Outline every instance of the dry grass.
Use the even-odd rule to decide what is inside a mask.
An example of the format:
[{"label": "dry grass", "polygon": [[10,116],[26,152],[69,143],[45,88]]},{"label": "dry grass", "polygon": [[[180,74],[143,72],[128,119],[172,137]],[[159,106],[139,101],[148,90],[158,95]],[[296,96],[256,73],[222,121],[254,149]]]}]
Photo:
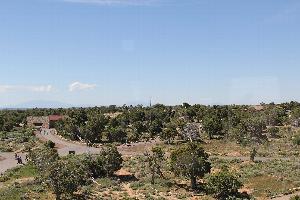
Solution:
[{"label": "dry grass", "polygon": [[287,181],[283,181],[277,178],[278,177],[274,177],[267,175],[264,175],[255,177],[249,179],[246,184],[248,188],[252,188],[253,194],[255,196],[262,198],[269,198],[274,195],[274,191],[275,192],[279,194],[283,193],[287,191],[291,188],[293,188],[293,184],[292,184]]},{"label": "dry grass", "polygon": [[243,147],[235,142],[231,142],[223,140],[210,140],[212,141],[207,141],[206,144],[203,144],[203,148],[212,155],[227,156],[248,156],[250,151],[250,148],[248,147]]}]

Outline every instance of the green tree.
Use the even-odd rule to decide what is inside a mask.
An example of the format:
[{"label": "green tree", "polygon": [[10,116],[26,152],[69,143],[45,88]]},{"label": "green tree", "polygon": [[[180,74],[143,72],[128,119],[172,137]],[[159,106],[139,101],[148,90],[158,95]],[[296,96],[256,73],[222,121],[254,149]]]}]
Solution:
[{"label": "green tree", "polygon": [[298,106],[294,108],[291,113],[291,118],[294,119],[299,119],[300,117],[300,105],[298,108]]},{"label": "green tree", "polygon": [[85,126],[82,127],[82,132],[86,141],[88,145],[91,145],[92,143],[96,143],[101,141],[102,137],[102,134],[105,129],[106,124],[107,126],[108,120],[104,115],[95,113],[90,115],[89,114],[88,120]]},{"label": "green tree", "polygon": [[291,119],[291,124],[296,127],[299,127],[300,125],[300,106],[299,108],[298,106],[294,108],[291,113],[291,117],[290,121]]},{"label": "green tree", "polygon": [[247,131],[245,126],[242,124],[240,123],[235,126],[231,127],[228,132],[228,137],[231,139],[235,139],[238,143],[242,143],[242,145],[247,135]]},{"label": "green tree", "polygon": [[0,113],[0,131],[3,131],[4,121],[3,115]]},{"label": "green tree", "polygon": [[287,111],[282,108],[277,106],[273,106],[270,108],[266,109],[265,114],[265,120],[267,125],[270,126],[278,126],[283,124],[287,118],[286,112]]},{"label": "green tree", "polygon": [[244,123],[246,127],[249,139],[251,140],[254,139],[258,141],[262,141],[266,139],[266,136],[263,134],[265,129],[266,129],[266,125],[264,121],[261,117],[257,116],[258,117],[254,116],[249,118],[244,119]]},{"label": "green tree", "polygon": [[82,163],[86,166],[92,177],[96,178],[108,176],[112,176],[114,172],[118,171],[122,167],[122,163],[123,161],[122,156],[118,151],[116,147],[117,146],[107,146],[99,153],[101,154],[94,155],[88,154],[84,155],[83,160],[82,158]]},{"label": "green tree", "polygon": [[123,160],[122,157],[122,156],[118,151],[116,146],[108,146],[102,151],[101,152],[99,156],[103,158],[103,166],[107,176],[109,176],[114,175],[112,174],[120,169],[121,169]]},{"label": "green tree", "polygon": [[157,119],[153,121],[152,121],[150,125],[149,126],[149,133],[150,133],[152,137],[161,133],[162,131],[163,126],[161,121]]},{"label": "green tree", "polygon": [[137,107],[137,108],[130,110],[132,111],[127,114],[129,114],[129,118],[131,123],[138,122],[138,121],[141,122],[145,120],[145,114],[144,110],[140,107]]},{"label": "green tree", "polygon": [[131,127],[131,131],[128,137],[129,140],[132,141],[138,141],[141,137],[144,132],[146,132],[146,128],[144,124],[142,123],[144,122],[136,121],[138,122],[134,122]]},{"label": "green tree", "polygon": [[85,165],[83,165],[81,161],[75,157],[69,157],[67,158],[58,160],[51,166],[47,175],[47,182],[50,187],[54,192],[57,200],[64,199],[76,199],[76,192],[83,186],[89,184],[90,175],[89,171]]},{"label": "green tree", "polygon": [[171,124],[169,124],[166,126],[167,127],[163,129],[161,135],[160,135],[163,140],[167,141],[168,144],[170,144],[178,134],[178,132],[175,125]]},{"label": "green tree", "polygon": [[119,142],[123,143],[127,141],[127,133],[123,130],[125,129],[119,128],[111,128],[109,131],[107,136],[109,141],[112,142]]},{"label": "green tree", "polygon": [[77,140],[81,138],[78,138],[83,136],[80,133],[80,124],[77,124],[76,120],[75,119],[70,117],[67,117],[55,123],[55,127],[58,133],[64,137],[68,138],[72,140]]},{"label": "green tree", "polygon": [[271,136],[272,137],[278,137],[278,135],[280,131],[281,130],[277,127],[270,127],[269,129],[268,127],[268,132]]},{"label": "green tree", "polygon": [[150,154],[148,153],[145,154],[146,158],[146,162],[148,163],[148,166],[150,170],[151,176],[151,184],[154,184],[155,182],[155,177],[158,176],[163,177],[162,168],[165,160],[164,159],[165,154],[162,148],[157,146],[158,147],[153,147],[151,152]]},{"label": "green tree", "polygon": [[220,119],[215,115],[211,115],[213,116],[206,116],[203,121],[203,128],[208,135],[209,137],[209,139],[211,139],[216,135],[220,135],[222,131],[222,123]]},{"label": "green tree", "polygon": [[182,175],[186,177],[189,177],[191,181],[191,186],[194,190],[197,186],[197,177],[203,178],[206,173],[210,173],[211,168],[211,164],[208,160],[208,155],[200,145],[195,143],[189,143],[181,146],[171,153],[171,170],[177,175]]},{"label": "green tree", "polygon": [[50,140],[48,141],[44,144],[47,148],[51,148],[51,149],[55,148],[55,143]]},{"label": "green tree", "polygon": [[295,137],[294,135],[292,142],[293,140],[293,144],[298,145],[300,145],[300,135],[296,135]]},{"label": "green tree", "polygon": [[59,156],[57,150],[53,148],[50,148],[46,146],[42,146],[33,150],[29,153],[29,157],[30,159],[39,171],[42,176],[45,175],[45,174],[50,167],[59,159]]},{"label": "green tree", "polygon": [[80,109],[72,109],[67,112],[67,116],[68,116],[73,119],[75,120],[75,124],[79,127],[83,126],[88,120],[87,110],[83,108],[78,108]]},{"label": "green tree", "polygon": [[255,160],[255,158],[257,154],[257,152],[256,148],[253,148],[250,154],[250,159],[253,163]]},{"label": "green tree", "polygon": [[190,108],[192,106],[188,103],[184,102],[182,105],[185,109]]},{"label": "green tree", "polygon": [[231,173],[227,170],[223,170],[223,171],[210,175],[207,180],[207,187],[208,193],[213,194],[216,198],[221,199],[226,199],[230,197],[234,197],[238,196],[238,191],[243,185],[234,174]]}]

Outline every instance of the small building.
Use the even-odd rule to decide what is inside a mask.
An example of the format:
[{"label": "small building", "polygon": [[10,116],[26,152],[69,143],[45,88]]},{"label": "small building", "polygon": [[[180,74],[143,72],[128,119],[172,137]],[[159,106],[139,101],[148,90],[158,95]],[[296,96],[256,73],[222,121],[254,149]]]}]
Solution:
[{"label": "small building", "polygon": [[31,116],[27,117],[27,126],[37,128],[42,128],[47,129],[54,128],[55,122],[62,120],[64,117],[60,115],[52,115],[48,116]]}]

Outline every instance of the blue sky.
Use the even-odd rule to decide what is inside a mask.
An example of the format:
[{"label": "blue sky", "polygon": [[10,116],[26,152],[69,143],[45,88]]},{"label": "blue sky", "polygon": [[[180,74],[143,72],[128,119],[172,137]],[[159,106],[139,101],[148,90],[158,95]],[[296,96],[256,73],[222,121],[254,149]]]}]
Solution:
[{"label": "blue sky", "polygon": [[262,102],[300,100],[300,86],[299,82],[300,68],[300,2],[296,0],[253,0],[249,1],[227,0],[84,0],[2,0],[0,6],[0,105],[13,105],[33,100],[47,100],[64,102],[74,105],[103,105],[147,102],[151,96],[155,103],[178,104],[184,102],[208,104],[256,104]]}]

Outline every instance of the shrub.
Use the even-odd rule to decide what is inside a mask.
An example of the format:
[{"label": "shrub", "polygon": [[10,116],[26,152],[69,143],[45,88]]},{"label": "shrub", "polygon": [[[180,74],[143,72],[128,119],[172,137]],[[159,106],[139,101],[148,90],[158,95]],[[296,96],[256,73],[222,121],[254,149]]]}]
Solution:
[{"label": "shrub", "polygon": [[227,170],[224,170],[220,172],[209,176],[207,182],[207,189],[208,193],[213,194],[216,198],[221,199],[225,199],[229,197],[234,197],[238,195],[238,189],[240,189],[243,185],[238,179],[238,178]]},{"label": "shrub", "polygon": [[6,175],[1,175],[0,178],[0,182],[5,182],[9,180],[9,177]]},{"label": "shrub", "polygon": [[69,198],[74,199],[78,196],[81,196],[81,192],[85,193],[87,191],[79,191],[83,188],[81,187],[89,184],[89,178],[90,176],[89,171],[83,163],[75,157],[72,156],[65,159],[61,159],[56,161],[50,168],[47,174],[47,182],[50,187],[56,195],[56,199],[67,199]]},{"label": "shrub", "polygon": [[296,145],[300,145],[300,135],[298,135],[293,138],[293,143]]},{"label": "shrub", "polygon": [[194,190],[195,189],[197,185],[197,177],[203,178],[205,174],[210,172],[211,168],[211,164],[208,160],[208,155],[200,145],[195,143],[188,143],[188,144],[180,146],[180,147],[171,153],[171,170],[177,175],[182,175],[186,177],[189,177],[191,181],[191,186]]},{"label": "shrub", "polygon": [[55,143],[50,140],[46,142],[45,145],[47,147],[53,149],[55,147]]},{"label": "shrub", "polygon": [[105,149],[101,151],[99,155],[87,155],[83,158],[83,162],[87,167],[94,178],[97,178],[105,176],[109,176],[113,175],[113,173],[120,169],[121,169],[122,163],[123,162],[122,155],[120,154],[115,146],[109,146],[105,148]]},{"label": "shrub", "polygon": [[110,142],[116,142],[125,143],[127,139],[127,135],[125,131],[121,128],[117,128],[115,129],[111,129],[108,134],[108,138]]},{"label": "shrub", "polygon": [[56,149],[52,149],[45,146],[43,146],[34,150],[29,153],[29,157],[33,163],[39,171],[41,175],[45,175],[45,173],[48,169],[49,167],[53,165],[55,161],[57,161],[59,157],[58,153]]},{"label": "shrub", "polygon": [[102,160],[104,170],[107,176],[109,176],[111,175],[118,170],[121,169],[123,160],[122,157],[122,156],[118,151],[116,146],[107,146],[99,155],[99,159]]},{"label": "shrub", "polygon": [[278,127],[271,127],[269,128],[268,129],[268,134],[269,132],[272,137],[277,137],[279,133],[279,131],[280,131]]},{"label": "shrub", "polygon": [[154,184],[155,182],[155,177],[158,176],[162,178],[163,176],[162,170],[161,170],[163,166],[164,162],[164,158],[165,154],[161,147],[155,146],[157,147],[153,147],[152,150],[151,154],[145,154],[146,158],[146,162],[148,163],[148,166],[150,170],[151,174],[151,183]]},{"label": "shrub", "polygon": [[255,156],[257,155],[257,151],[256,148],[253,148],[250,154],[250,159],[253,163],[255,160]]}]

